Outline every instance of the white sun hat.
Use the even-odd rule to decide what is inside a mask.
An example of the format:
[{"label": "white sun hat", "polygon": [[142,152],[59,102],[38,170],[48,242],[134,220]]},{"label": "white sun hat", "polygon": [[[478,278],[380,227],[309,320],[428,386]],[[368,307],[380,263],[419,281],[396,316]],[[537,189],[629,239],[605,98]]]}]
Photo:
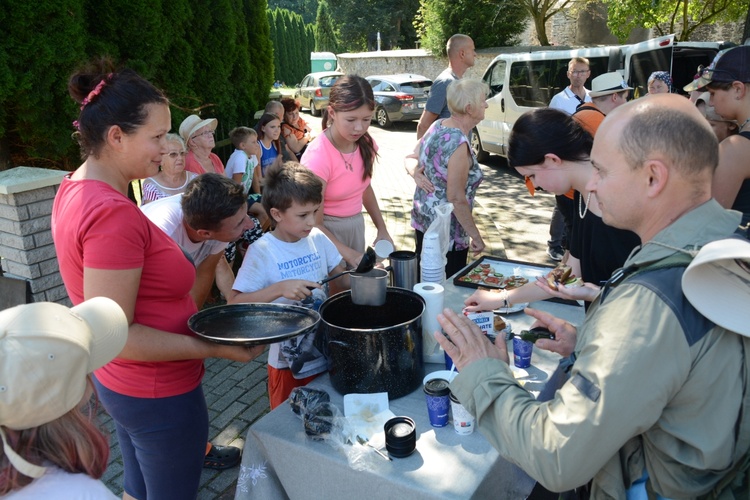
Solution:
[{"label": "white sun hat", "polygon": [[705,245],[687,268],[682,278],[683,293],[693,306],[702,314],[717,325],[745,336],[750,336],[750,317],[747,312],[750,305],[750,240],[736,237],[718,240]]}]

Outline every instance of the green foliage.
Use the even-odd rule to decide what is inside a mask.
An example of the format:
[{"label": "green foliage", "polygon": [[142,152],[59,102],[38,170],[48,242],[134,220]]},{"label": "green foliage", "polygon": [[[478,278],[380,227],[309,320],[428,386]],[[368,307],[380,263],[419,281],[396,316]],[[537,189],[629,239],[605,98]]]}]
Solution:
[{"label": "green foliage", "polygon": [[67,94],[67,80],[75,69],[94,57],[108,56],[119,66],[132,68],[164,90],[172,103],[173,131],[187,114],[195,113],[218,118],[222,130],[250,124],[255,111],[265,105],[273,78],[273,66],[266,0],[215,0],[209,3],[186,0],[132,0],[125,2],[110,0],[59,0],[44,2],[6,0],[0,12],[0,24],[5,28],[0,43],[0,170],[9,157],[11,165],[54,166],[68,169],[78,165],[78,147],[71,138],[72,123],[79,110]]},{"label": "green foliage", "polygon": [[416,40],[416,33],[412,21],[419,7],[419,0],[329,0],[333,23],[339,30],[340,50],[352,52],[370,50],[377,50],[377,32],[381,33],[381,49],[386,50],[398,48],[414,48]]},{"label": "green foliage", "polygon": [[268,8],[274,10],[277,8],[289,10],[302,16],[304,24],[313,24],[316,20],[316,16],[319,5],[319,0],[270,0],[268,3]]},{"label": "green foliage", "polygon": [[445,45],[449,37],[456,33],[461,33],[471,36],[477,48],[515,45],[518,37],[525,29],[526,10],[517,2],[512,0],[421,0],[418,15],[414,24],[418,31],[422,47],[436,54],[445,55]]},{"label": "green foliage", "polygon": [[327,0],[320,0],[316,19],[315,32],[315,50],[319,52],[326,52],[338,53],[341,44],[339,32],[331,16],[330,7]]},{"label": "green foliage", "polygon": [[734,22],[743,19],[748,12],[750,5],[750,0],[604,0],[608,10],[608,26],[621,42],[625,41],[632,30],[637,27],[654,28],[659,35],[675,33],[677,41],[688,41],[697,27],[718,22]]},{"label": "green foliage", "polygon": [[310,25],[306,25],[300,15],[285,9],[278,8],[267,12],[267,18],[271,27],[271,40],[274,51],[274,78],[289,84],[297,83],[309,72],[310,64],[310,54],[315,48],[313,29]]},{"label": "green foliage", "polygon": [[5,0],[3,7],[3,35],[0,39],[0,111],[1,156],[13,163],[34,166],[55,166],[50,160],[58,160],[62,164],[72,162],[76,156],[77,149],[70,137],[73,130],[71,123],[75,116],[76,106],[67,93],[67,80],[71,71],[83,57],[84,51],[83,43],[84,35],[81,0],[62,0],[55,2],[32,2],[17,0]]}]

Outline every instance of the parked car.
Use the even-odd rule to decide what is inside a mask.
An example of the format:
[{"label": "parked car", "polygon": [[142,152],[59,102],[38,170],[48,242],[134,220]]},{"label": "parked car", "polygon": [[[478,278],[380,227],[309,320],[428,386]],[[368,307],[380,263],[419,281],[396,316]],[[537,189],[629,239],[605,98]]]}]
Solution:
[{"label": "parked car", "polygon": [[340,77],[345,75],[342,72],[321,72],[311,73],[304,77],[301,83],[296,86],[297,90],[295,91],[294,98],[299,101],[301,108],[309,108],[313,116],[319,116],[321,111],[328,105],[328,101],[330,89]]},{"label": "parked car", "polygon": [[708,65],[718,51],[730,45],[719,42],[675,42],[673,34],[635,44],[559,50],[547,50],[500,54],[490,63],[483,76],[483,81],[488,84],[490,92],[487,101],[488,107],[485,113],[485,119],[474,129],[471,140],[472,148],[480,161],[484,161],[491,153],[507,156],[507,142],[515,121],[525,112],[534,108],[547,106],[552,97],[568,85],[569,81],[566,75],[568,61],[573,57],[579,56],[589,58],[591,73],[585,87],[589,88],[591,79],[606,72],[618,71],[633,90],[632,97],[637,98],[646,94],[647,80],[652,71],[663,70],[670,71],[677,91],[692,80],[698,65]]},{"label": "parked car", "polygon": [[381,127],[390,127],[393,121],[407,121],[419,119],[421,115],[427,100],[432,81],[422,75],[408,74],[398,74],[394,75],[375,75],[365,78],[373,88],[376,105],[372,118]]}]

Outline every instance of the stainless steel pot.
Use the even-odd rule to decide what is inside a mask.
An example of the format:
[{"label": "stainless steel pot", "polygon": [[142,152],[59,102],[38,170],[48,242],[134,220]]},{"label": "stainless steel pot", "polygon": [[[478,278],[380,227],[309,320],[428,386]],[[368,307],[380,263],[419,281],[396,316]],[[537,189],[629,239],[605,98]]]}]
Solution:
[{"label": "stainless steel pot", "polygon": [[390,400],[410,393],[421,385],[424,374],[421,325],[425,302],[418,294],[404,289],[388,287],[386,294],[386,302],[381,306],[360,306],[352,302],[351,292],[347,291],[332,296],[322,304],[319,311],[322,322],[321,332],[325,339],[331,364],[330,375],[332,386],[341,394],[387,392]]},{"label": "stainless steel pot", "polygon": [[373,269],[364,273],[353,273],[350,275],[351,297],[352,302],[357,305],[368,306],[382,306],[385,302],[389,276],[387,271],[382,269]]}]

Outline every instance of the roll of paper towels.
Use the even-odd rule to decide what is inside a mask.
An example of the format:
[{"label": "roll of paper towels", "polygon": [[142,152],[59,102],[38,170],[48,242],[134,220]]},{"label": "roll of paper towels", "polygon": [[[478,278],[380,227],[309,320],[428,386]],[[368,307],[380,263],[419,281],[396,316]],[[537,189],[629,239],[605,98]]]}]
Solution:
[{"label": "roll of paper towels", "polygon": [[442,362],[442,352],[438,344],[433,335],[434,331],[440,331],[441,327],[437,319],[438,314],[442,313],[444,306],[444,289],[442,285],[426,282],[414,285],[413,291],[422,297],[425,301],[425,310],[422,317],[423,351],[424,357],[426,362]]}]

